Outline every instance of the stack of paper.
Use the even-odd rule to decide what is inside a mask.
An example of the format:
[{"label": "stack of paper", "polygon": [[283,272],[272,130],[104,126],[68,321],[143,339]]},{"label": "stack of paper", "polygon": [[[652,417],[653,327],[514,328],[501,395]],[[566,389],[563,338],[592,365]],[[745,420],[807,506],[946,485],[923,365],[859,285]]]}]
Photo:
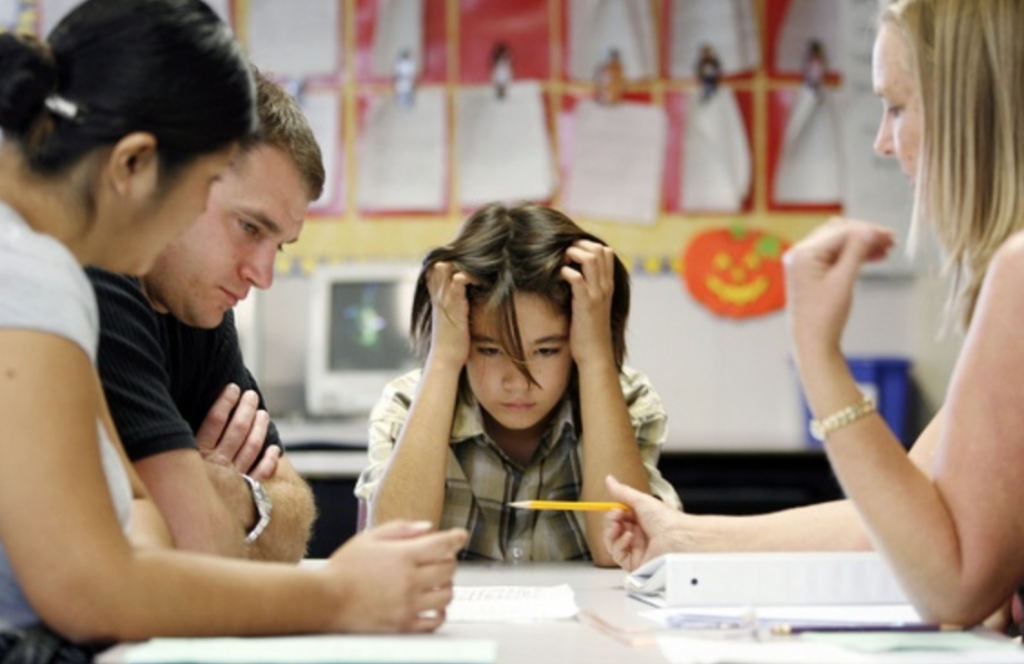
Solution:
[{"label": "stack of paper", "polygon": [[281,664],[344,664],[351,663],[374,664],[492,664],[497,658],[496,642],[488,640],[440,638],[436,636],[387,636],[375,637],[353,636],[298,636],[294,637],[239,638],[161,638],[138,644],[123,644],[106,651],[95,658],[96,664]]}]

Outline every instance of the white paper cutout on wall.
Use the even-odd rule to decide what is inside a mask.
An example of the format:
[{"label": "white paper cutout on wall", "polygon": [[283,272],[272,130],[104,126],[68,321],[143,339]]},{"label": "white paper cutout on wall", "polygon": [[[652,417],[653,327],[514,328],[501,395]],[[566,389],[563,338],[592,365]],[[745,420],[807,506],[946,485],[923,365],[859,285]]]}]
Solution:
[{"label": "white paper cutout on wall", "polygon": [[841,3],[834,0],[792,0],[787,11],[777,38],[775,67],[777,71],[796,74],[803,73],[809,44],[816,40],[823,45],[828,63],[828,72],[838,71],[836,59],[833,52],[837,50],[838,40],[839,7]]},{"label": "white paper cutout on wall", "polygon": [[841,138],[837,110],[830,94],[826,92],[816,92],[803,85],[799,90],[786,126],[774,181],[774,200],[779,203],[802,204],[835,204],[842,200],[842,167]]},{"label": "white paper cutout on wall", "polygon": [[571,0],[568,14],[570,29],[570,70],[572,78],[579,80],[589,80],[593,78],[600,64],[606,60],[612,50],[617,50],[627,79],[653,78],[657,72],[654,26],[650,3],[646,0]]},{"label": "white paper cutout on wall", "polygon": [[18,26],[20,17],[19,4],[18,0],[0,0],[0,28],[8,30],[15,30]]},{"label": "white paper cutout on wall", "polygon": [[687,211],[707,211],[734,212],[740,209],[749,192],[752,178],[751,156],[746,129],[734,92],[729,87],[721,86],[705,101],[700,91],[691,92],[687,98],[687,108],[682,151],[682,210]]},{"label": "white paper cutout on wall", "polygon": [[334,209],[337,203],[338,185],[342,180],[343,161],[341,151],[341,140],[342,112],[340,99],[336,90],[326,89],[306,90],[301,96],[301,106],[320,148],[326,177],[322,195],[311,205],[312,209],[318,211]]},{"label": "white paper cutout on wall", "polygon": [[[74,8],[81,4],[83,0],[38,0],[39,5],[40,19],[37,25],[37,34],[44,37],[49,34],[56,25]],[[212,8],[225,23],[231,24],[228,0],[204,0]]]},{"label": "white paper cutout on wall", "polygon": [[232,19],[230,7],[230,0],[204,0],[204,2],[214,10],[221,19],[223,21],[229,25],[232,25]]},{"label": "white paper cutout on wall", "polygon": [[714,46],[725,76],[751,71],[760,65],[760,38],[752,0],[672,0],[670,45],[671,51],[670,71],[673,78],[680,79],[693,78],[702,45],[707,44]]},{"label": "white paper cutout on wall", "polygon": [[576,110],[564,205],[572,213],[620,222],[652,224],[656,221],[660,207],[667,122],[663,109],[654,105],[625,102],[612,106],[604,106],[588,100],[580,103]]},{"label": "white paper cutout on wall", "polygon": [[249,0],[248,46],[251,59],[263,70],[294,78],[334,74],[341,64],[340,4],[334,0],[290,0],[286,3],[275,0]]},{"label": "white paper cutout on wall", "polygon": [[534,82],[510,84],[503,99],[498,98],[493,87],[487,86],[460,89],[457,98],[457,128],[459,197],[462,205],[475,206],[494,201],[543,201],[549,199],[554,191],[556,178],[546,125],[542,92],[539,84]]},{"label": "white paper cutout on wall", "polygon": [[422,71],[423,53],[423,31],[424,9],[423,0],[379,0],[374,32],[372,55],[372,71],[374,76],[380,78],[392,78],[396,62],[402,51],[407,51],[416,65],[417,73]]},{"label": "white paper cutout on wall", "polygon": [[39,22],[37,25],[38,34],[43,37],[47,36],[60,21],[74,8],[81,4],[82,0],[39,0]]},{"label": "white paper cutout on wall", "polygon": [[446,113],[445,91],[440,89],[424,89],[417,92],[415,103],[411,108],[400,108],[392,95],[377,97],[371,100],[359,149],[358,206],[365,210],[398,210],[439,211],[445,204]]}]

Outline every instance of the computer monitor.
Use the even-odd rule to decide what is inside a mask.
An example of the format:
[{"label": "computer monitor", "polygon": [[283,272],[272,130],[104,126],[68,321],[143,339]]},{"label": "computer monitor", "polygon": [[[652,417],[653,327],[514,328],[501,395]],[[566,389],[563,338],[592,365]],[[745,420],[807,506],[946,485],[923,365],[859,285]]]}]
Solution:
[{"label": "computer monitor", "polygon": [[410,345],[408,331],[415,286],[419,265],[408,263],[362,262],[324,265],[311,275],[309,344],[307,349],[306,412],[314,416],[356,416],[368,413],[379,398],[385,384],[418,365]]}]

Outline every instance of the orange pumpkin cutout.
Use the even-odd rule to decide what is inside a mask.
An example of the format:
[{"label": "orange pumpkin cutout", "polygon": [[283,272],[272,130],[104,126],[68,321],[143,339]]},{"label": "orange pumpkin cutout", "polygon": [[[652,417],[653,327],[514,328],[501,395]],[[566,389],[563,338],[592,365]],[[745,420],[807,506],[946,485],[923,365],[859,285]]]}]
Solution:
[{"label": "orange pumpkin cutout", "polygon": [[707,231],[696,235],[684,251],[682,271],[684,280],[692,296],[716,314],[734,318],[742,318],[762,315],[782,308],[785,304],[785,287],[781,258],[788,245],[778,237],[758,230],[733,227]]}]

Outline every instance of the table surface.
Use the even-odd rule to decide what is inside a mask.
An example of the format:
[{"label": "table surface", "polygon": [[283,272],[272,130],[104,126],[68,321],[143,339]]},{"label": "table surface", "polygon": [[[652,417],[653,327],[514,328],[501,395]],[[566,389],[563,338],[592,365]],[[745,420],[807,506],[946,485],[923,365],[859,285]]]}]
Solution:
[{"label": "table surface", "polygon": [[[520,624],[446,623],[436,634],[465,638],[483,638],[497,641],[498,664],[526,664],[617,663],[642,664],[667,662],[656,646],[630,646],[579,619]],[[637,626],[654,627],[655,623],[638,616],[639,612],[652,607],[627,596],[622,584],[625,574],[622,570],[597,568],[588,563],[536,563],[504,564],[460,563],[455,580],[457,586],[553,586],[567,583],[572,587],[578,607],[596,614],[607,622],[618,627]]]}]

